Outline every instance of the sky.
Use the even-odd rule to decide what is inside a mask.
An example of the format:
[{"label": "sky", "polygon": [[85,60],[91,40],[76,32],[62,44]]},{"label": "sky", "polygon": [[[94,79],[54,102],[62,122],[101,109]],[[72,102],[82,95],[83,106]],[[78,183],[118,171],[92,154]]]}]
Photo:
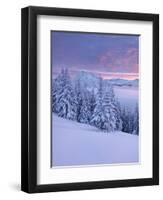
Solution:
[{"label": "sky", "polygon": [[117,78],[128,79],[130,80],[138,78],[139,66],[139,36],[135,35],[126,35],[90,33],[69,32],[53,31],[51,36],[52,62],[52,72],[54,77],[60,72],[62,68],[69,68],[69,74],[73,76],[80,71],[86,71],[91,72],[97,74],[105,79]]}]

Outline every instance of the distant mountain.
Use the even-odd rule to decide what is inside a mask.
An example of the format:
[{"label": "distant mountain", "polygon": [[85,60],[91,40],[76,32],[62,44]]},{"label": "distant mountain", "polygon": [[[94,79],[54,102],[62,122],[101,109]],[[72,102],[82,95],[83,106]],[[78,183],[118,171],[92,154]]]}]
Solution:
[{"label": "distant mountain", "polygon": [[81,87],[83,88],[83,87],[88,89],[89,90],[95,89],[98,88],[99,84],[99,77],[94,74],[90,72],[82,71],[80,71],[75,77],[74,81],[76,81],[80,80]]},{"label": "distant mountain", "polygon": [[[82,87],[84,87],[91,90],[91,89],[98,88],[99,82],[99,77],[93,73],[85,71],[80,71],[75,77],[74,81],[80,80],[81,86]],[[138,79],[132,80],[120,79],[120,78],[118,79],[106,79],[103,81],[107,84],[108,83],[114,86],[132,86],[137,87],[139,82],[139,80]]]},{"label": "distant mountain", "polygon": [[137,79],[133,80],[119,79],[110,79],[108,80],[104,80],[108,83],[116,86],[132,86],[137,87],[139,82],[139,80]]}]

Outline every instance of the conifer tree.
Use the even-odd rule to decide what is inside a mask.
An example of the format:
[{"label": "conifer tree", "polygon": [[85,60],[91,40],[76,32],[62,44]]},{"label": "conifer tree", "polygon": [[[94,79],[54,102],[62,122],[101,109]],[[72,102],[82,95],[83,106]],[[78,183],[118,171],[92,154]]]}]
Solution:
[{"label": "conifer tree", "polygon": [[76,105],[76,118],[79,123],[80,121],[81,110],[82,102],[82,97],[81,84],[79,79],[75,81],[74,92],[75,90]]},{"label": "conifer tree", "polygon": [[99,80],[99,84],[98,93],[96,94],[95,105],[94,111],[92,116],[91,119],[90,124],[91,124],[101,129],[103,128],[104,118],[104,114],[102,105],[103,95],[103,82],[101,77]]},{"label": "conifer tree", "polygon": [[138,104],[136,104],[134,115],[133,120],[133,132],[131,133],[138,135],[139,135],[139,111]]},{"label": "conifer tree", "polygon": [[76,101],[72,85],[69,75],[68,71],[69,70],[65,69],[63,70],[62,70],[60,75],[58,77],[59,80],[58,81],[57,93],[55,103],[56,101],[56,108],[58,116],[69,119],[74,120],[76,119]]}]

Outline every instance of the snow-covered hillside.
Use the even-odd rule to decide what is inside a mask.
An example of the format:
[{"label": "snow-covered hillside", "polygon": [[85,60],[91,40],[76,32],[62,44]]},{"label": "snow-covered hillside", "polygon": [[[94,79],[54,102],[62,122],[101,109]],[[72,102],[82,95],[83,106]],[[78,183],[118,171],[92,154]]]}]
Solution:
[{"label": "snow-covered hillside", "polygon": [[[139,135],[139,116],[138,93],[138,88],[129,86],[116,86],[110,83],[106,80],[101,77],[96,76],[92,73],[81,71],[77,74],[76,78],[72,78],[69,74],[68,68],[67,70],[66,68],[61,70],[61,71],[53,82],[52,85],[52,112],[57,114],[57,116],[67,119],[95,126],[95,127],[108,132],[119,131],[127,132],[127,133]],[[117,79],[117,83],[120,80],[122,79]]]},{"label": "snow-covered hillside", "polygon": [[73,121],[61,118],[53,114],[52,117],[52,161],[52,166],[68,166],[87,165],[106,164],[135,163],[139,161],[138,153],[139,145],[139,141],[138,143],[139,137],[136,135],[132,135],[127,133],[119,132],[109,133],[101,131],[95,127],[89,125],[83,124]]}]

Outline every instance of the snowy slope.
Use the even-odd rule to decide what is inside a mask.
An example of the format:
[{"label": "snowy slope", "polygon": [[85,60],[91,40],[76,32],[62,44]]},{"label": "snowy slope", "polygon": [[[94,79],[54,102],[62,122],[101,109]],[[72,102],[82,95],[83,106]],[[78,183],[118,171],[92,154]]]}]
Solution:
[{"label": "snowy slope", "polygon": [[52,138],[52,166],[62,166],[85,165],[106,164],[125,163],[133,163],[138,162],[138,136],[120,132],[109,133],[103,132],[89,125],[83,124],[65,119],[60,118],[53,114],[52,119],[53,124],[52,131],[53,129]]}]

